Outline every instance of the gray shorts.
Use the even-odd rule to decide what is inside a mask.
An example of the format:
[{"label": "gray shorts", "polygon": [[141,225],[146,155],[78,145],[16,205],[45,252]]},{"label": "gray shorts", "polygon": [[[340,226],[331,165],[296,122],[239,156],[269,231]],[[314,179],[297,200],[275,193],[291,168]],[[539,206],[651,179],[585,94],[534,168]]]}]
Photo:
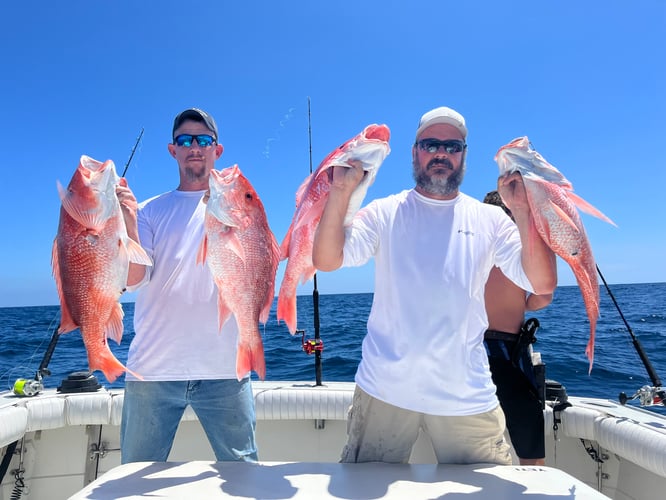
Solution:
[{"label": "gray shorts", "polygon": [[490,463],[509,466],[512,462],[509,445],[504,438],[505,418],[500,406],[486,413],[464,416],[437,416],[406,410],[389,404],[372,397],[356,386],[352,406],[349,411],[347,428],[348,440],[341,457],[341,462],[349,463],[378,461],[392,463],[407,463],[420,429],[431,439],[435,454],[439,463]]}]

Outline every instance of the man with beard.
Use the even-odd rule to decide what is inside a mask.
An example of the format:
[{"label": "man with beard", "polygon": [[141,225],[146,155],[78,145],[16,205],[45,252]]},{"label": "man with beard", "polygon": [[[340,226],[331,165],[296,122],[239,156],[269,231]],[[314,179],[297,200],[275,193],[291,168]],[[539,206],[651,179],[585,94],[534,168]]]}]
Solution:
[{"label": "man with beard", "polygon": [[313,262],[320,271],[332,271],[342,266],[359,266],[375,258],[375,285],[374,298],[362,347],[362,358],[355,377],[357,386],[349,416],[348,440],[341,457],[343,462],[407,462],[420,430],[430,437],[438,463],[511,463],[510,449],[504,438],[505,418],[497,399],[482,338],[488,326],[483,290],[490,271],[496,265],[512,281],[530,293],[552,294],[557,280],[554,254],[540,238],[529,238],[531,217],[522,179],[518,173],[498,178],[498,189],[515,218],[515,224],[497,207],[485,204],[458,191],[465,172],[467,128],[463,116],[448,107],[439,107],[424,114],[419,121],[412,153],[415,188],[371,202],[360,210],[348,228],[343,223],[351,195],[363,176],[361,167],[334,167],[328,200],[314,239]]}]

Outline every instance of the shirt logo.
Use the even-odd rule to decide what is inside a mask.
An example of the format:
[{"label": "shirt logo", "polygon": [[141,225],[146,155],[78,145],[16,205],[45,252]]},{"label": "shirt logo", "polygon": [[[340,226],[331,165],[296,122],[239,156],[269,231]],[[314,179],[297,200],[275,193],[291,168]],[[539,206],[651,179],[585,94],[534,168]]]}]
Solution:
[{"label": "shirt logo", "polygon": [[467,236],[473,236],[475,232],[466,230],[460,229],[458,231],[459,234],[463,234]]}]

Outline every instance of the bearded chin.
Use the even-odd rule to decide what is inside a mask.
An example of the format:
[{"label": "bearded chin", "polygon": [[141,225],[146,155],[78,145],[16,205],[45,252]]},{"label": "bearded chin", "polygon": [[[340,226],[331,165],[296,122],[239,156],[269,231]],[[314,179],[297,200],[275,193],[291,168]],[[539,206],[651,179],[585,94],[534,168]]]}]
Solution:
[{"label": "bearded chin", "polygon": [[413,170],[413,177],[417,186],[423,191],[434,195],[447,196],[456,193],[462,183],[466,168],[464,162],[460,169],[454,172],[449,176],[445,178],[438,176],[430,176],[414,161]]}]

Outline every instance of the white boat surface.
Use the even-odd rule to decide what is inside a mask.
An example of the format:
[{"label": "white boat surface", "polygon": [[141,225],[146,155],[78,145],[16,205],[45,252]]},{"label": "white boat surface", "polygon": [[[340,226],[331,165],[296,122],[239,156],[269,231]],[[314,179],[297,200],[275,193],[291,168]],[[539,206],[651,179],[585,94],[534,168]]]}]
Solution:
[{"label": "white boat surface", "polygon": [[120,464],[119,433],[124,389],[100,389],[95,392],[63,394],[49,388],[32,397],[19,397],[10,392],[0,393],[0,455],[7,464],[0,491],[0,500],[19,498],[37,499],[216,498],[294,499],[309,498],[379,499],[462,498],[579,498],[662,499],[666,490],[666,416],[609,400],[568,396],[569,406],[562,409],[549,401],[545,409],[546,467],[520,466],[514,456],[514,466],[477,465],[438,465],[427,437],[420,435],[408,464],[338,464],[346,438],[346,420],[355,385],[351,382],[332,382],[319,385],[303,381],[253,381],[257,418],[258,464],[227,462],[217,462],[194,412],[188,407],[180,425],[168,463]]}]

